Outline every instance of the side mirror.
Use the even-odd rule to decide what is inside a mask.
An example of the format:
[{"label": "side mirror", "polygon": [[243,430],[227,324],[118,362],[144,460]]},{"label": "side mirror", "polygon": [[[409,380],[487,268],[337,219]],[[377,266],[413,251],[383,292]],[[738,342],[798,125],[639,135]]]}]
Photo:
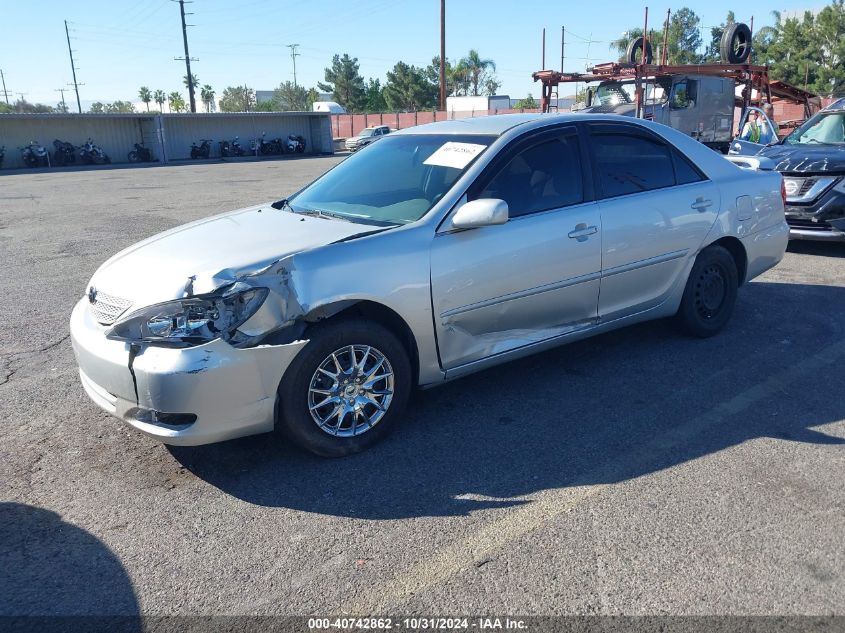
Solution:
[{"label": "side mirror", "polygon": [[507,203],[500,199],[478,199],[465,203],[455,214],[451,223],[454,228],[466,229],[505,224],[508,220],[509,213]]},{"label": "side mirror", "polygon": [[586,92],[585,99],[585,106],[587,107],[591,107],[593,99],[593,90],[592,88],[588,88]]}]

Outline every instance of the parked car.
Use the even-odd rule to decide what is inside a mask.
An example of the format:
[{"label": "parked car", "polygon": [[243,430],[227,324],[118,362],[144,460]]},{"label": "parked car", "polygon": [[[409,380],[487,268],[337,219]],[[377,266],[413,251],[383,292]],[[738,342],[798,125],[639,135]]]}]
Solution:
[{"label": "parked car", "polygon": [[[737,139],[732,143],[731,154],[758,156],[770,159],[784,176],[786,196],[786,220],[790,227],[790,238],[797,239],[845,242],[845,98],[817,113],[783,139],[765,146]],[[764,118],[764,113],[756,108],[748,108]]]},{"label": "parked car", "polygon": [[[412,387],[434,385],[518,357],[648,319],[671,317],[691,335],[708,338],[721,330],[732,315],[738,287],[780,262],[788,240],[781,176],[773,171],[742,169],[684,134],[653,122],[606,115],[529,115],[525,114],[439,122],[399,131],[343,162],[289,198],[201,220],[148,239],[115,255],[98,268],[71,316],[70,331],[84,389],[95,403],[139,430],[168,444],[196,445],[272,430],[275,424],[299,444],[320,455],[339,456],[365,449],[399,423]],[[767,160],[736,158],[764,169]]]},{"label": "parked car", "polygon": [[388,134],[392,131],[388,126],[382,125],[383,126],[368,127],[364,129],[356,136],[346,139],[345,144],[345,148],[350,151],[354,152]]}]

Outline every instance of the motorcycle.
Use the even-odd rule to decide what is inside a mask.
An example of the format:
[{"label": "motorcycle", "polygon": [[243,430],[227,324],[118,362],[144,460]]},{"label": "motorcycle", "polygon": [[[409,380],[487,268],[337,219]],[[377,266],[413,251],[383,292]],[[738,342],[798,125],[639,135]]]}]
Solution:
[{"label": "motorcycle", "polygon": [[289,135],[287,138],[287,142],[286,144],[288,153],[304,153],[306,145],[304,136],[299,135]]},{"label": "motorcycle", "polygon": [[250,147],[252,152],[257,155],[278,155],[284,153],[284,146],[280,137],[269,141],[265,141],[266,131],[260,139],[252,139]]},{"label": "motorcycle", "polygon": [[135,143],[133,148],[136,148],[128,153],[128,160],[133,163],[142,162],[153,162],[152,151],[141,143]]},{"label": "motorcycle", "polygon": [[237,136],[231,141],[224,140],[219,142],[220,154],[222,157],[237,156],[243,156],[245,152],[239,141],[239,137]]},{"label": "motorcycle", "polygon": [[21,158],[26,166],[32,168],[50,165],[49,164],[49,157],[47,149],[36,141],[31,141],[31,143],[27,146],[17,148],[21,151]]},{"label": "motorcycle", "polygon": [[191,150],[190,154],[192,159],[206,158],[204,159],[210,158],[211,144],[211,139],[201,139],[201,143],[198,147],[196,143],[192,143]]},{"label": "motorcycle", "polygon": [[77,148],[71,143],[55,139],[53,142],[54,149],[53,156],[53,164],[57,166],[63,166],[68,164],[72,164],[76,162],[76,152]]},{"label": "motorcycle", "polygon": [[91,138],[88,139],[79,149],[79,155],[83,163],[88,164],[106,164],[110,163],[110,159],[102,149],[98,145],[94,144]]}]

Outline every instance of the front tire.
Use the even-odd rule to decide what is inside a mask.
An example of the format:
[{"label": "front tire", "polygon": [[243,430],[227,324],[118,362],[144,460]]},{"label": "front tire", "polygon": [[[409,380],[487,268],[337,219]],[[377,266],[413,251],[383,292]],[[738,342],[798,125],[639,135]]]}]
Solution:
[{"label": "front tire", "polygon": [[704,338],[717,334],[727,323],[731,316],[736,302],[738,285],[738,274],[736,264],[730,252],[718,245],[712,245],[702,250],[699,254],[692,268],[676,318],[678,324],[683,331],[692,336]]},{"label": "front tire", "polygon": [[309,333],[309,342],[289,366],[279,387],[278,427],[294,442],[315,454],[326,457],[339,457],[363,451],[386,436],[400,420],[407,403],[411,388],[411,367],[407,351],[394,334],[380,324],[360,319],[344,319],[314,326]]}]

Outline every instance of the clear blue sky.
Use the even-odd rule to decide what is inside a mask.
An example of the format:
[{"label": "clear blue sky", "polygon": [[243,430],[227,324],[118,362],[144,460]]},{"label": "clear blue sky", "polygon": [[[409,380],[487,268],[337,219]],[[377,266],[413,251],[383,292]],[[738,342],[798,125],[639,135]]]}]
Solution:
[{"label": "clear blue sky", "polygon": [[[210,83],[219,95],[227,85],[246,84],[256,89],[271,89],[294,75],[288,44],[300,43],[297,71],[298,83],[311,86],[321,79],[333,53],[347,53],[359,59],[362,76],[382,78],[397,60],[424,66],[439,52],[439,0],[196,0],[188,5],[190,54],[200,59],[191,68],[203,84]],[[184,63],[172,60],[183,53],[178,3],[167,0],[0,0],[0,65],[10,92],[26,94],[27,101],[53,104],[61,98],[55,90],[72,82],[63,22],[68,19],[84,105],[93,101],[137,100],[138,86],[183,91]],[[566,70],[583,70],[588,57],[593,63],[611,59],[608,43],[627,29],[642,24],[644,4],[629,1],[557,2],[546,0],[447,0],[447,58],[461,57],[471,48],[496,61],[502,86],[499,92],[515,98],[540,92],[529,75],[540,68],[541,30],[547,28],[547,67],[559,66],[561,25],[567,26]],[[721,23],[730,8],[746,22],[754,13],[755,28],[773,21],[769,4],[720,0],[692,0],[686,4],[701,17],[703,28]],[[823,0],[779,0],[779,10],[811,9],[826,4]],[[660,24],[668,5],[650,3],[650,24]],[[64,93],[69,103],[73,93]]]}]

